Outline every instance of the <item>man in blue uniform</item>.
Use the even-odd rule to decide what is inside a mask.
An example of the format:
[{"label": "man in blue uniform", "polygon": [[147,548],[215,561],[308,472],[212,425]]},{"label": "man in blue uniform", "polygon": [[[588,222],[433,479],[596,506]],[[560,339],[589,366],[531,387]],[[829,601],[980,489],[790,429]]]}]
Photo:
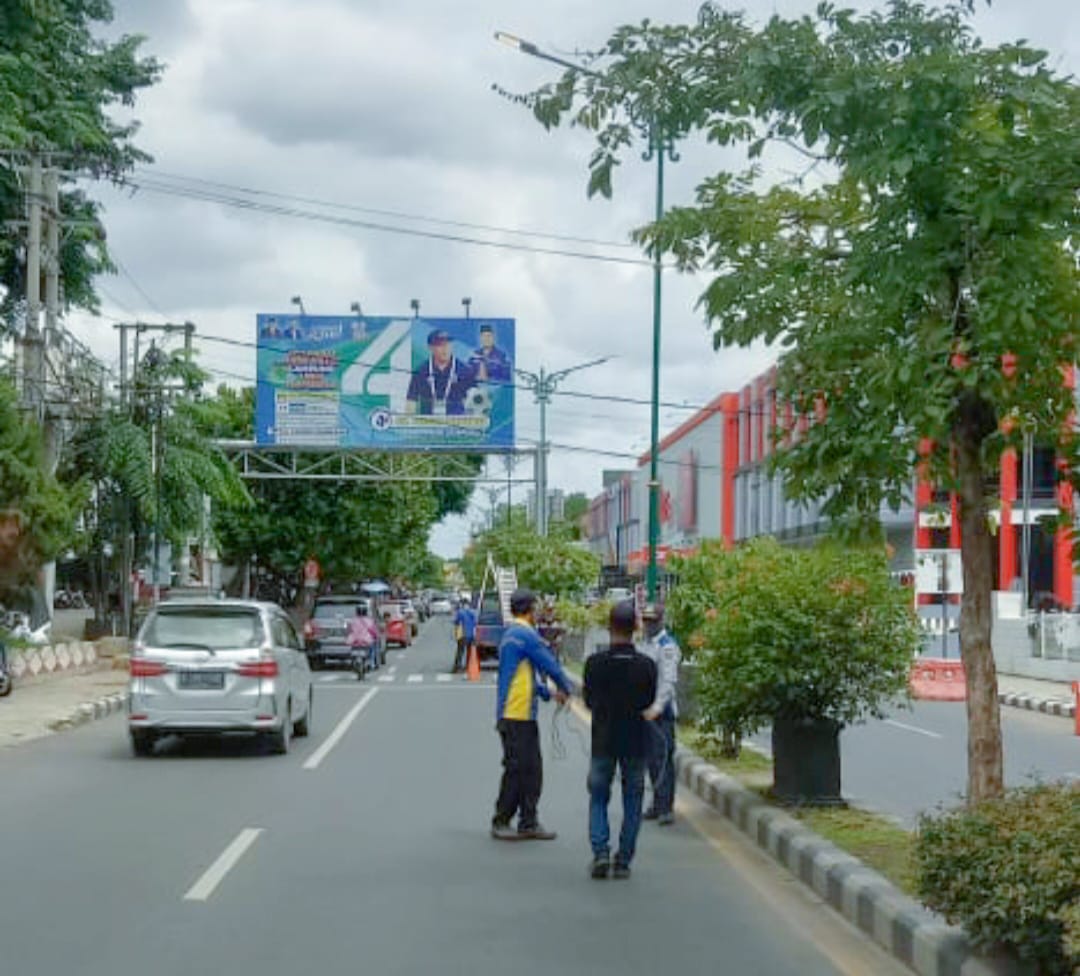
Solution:
[{"label": "man in blue uniform", "polygon": [[427,339],[429,360],[414,371],[406,394],[406,410],[411,413],[440,416],[465,414],[465,396],[469,388],[475,384],[476,378],[472,368],[453,355],[450,335],[445,330],[437,329],[430,332]]},{"label": "man in blue uniform", "polygon": [[511,366],[509,357],[506,352],[495,345],[495,337],[492,324],[482,324],[479,329],[480,345],[473,353],[468,363],[474,371],[478,382],[505,383],[511,381]]},{"label": "man in blue uniform", "polygon": [[462,599],[453,619],[456,641],[456,653],[452,673],[457,673],[465,667],[468,650],[475,640],[475,633],[477,620],[476,613],[467,601]]},{"label": "man in blue uniform", "polygon": [[[505,631],[499,646],[499,669],[496,718],[503,749],[503,772],[491,827],[492,837],[504,840],[526,839],[553,840],[556,834],[541,827],[536,809],[542,789],[542,761],[537,720],[537,699],[549,697],[545,681],[549,676],[557,685],[556,698],[561,705],[568,700],[572,687],[568,677],[535,630],[536,595],[526,588],[519,588],[511,594],[510,605],[513,622]],[[515,813],[519,816],[516,830],[510,825]]]}]

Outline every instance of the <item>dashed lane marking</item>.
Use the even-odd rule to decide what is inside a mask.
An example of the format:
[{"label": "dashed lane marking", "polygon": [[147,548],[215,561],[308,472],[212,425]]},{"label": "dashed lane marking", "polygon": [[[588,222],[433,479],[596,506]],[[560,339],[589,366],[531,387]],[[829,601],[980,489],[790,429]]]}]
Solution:
[{"label": "dashed lane marking", "polygon": [[410,674],[407,678],[407,683],[418,683],[423,682],[424,678],[424,674]]},{"label": "dashed lane marking", "polygon": [[262,828],[244,828],[240,833],[195,883],[184,896],[185,901],[206,902],[227,874],[233,868],[262,832]]},{"label": "dashed lane marking", "polygon": [[378,688],[371,688],[341,720],[320,746],[303,764],[302,768],[306,770],[315,770],[344,735],[363,709],[373,698],[378,692]]}]

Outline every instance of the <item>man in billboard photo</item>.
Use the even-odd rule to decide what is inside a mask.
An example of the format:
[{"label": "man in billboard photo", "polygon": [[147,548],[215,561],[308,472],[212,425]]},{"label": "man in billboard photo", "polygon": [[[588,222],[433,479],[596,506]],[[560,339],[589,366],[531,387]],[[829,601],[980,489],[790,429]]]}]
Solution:
[{"label": "man in billboard photo", "polygon": [[504,383],[511,381],[511,363],[508,354],[496,345],[493,325],[484,323],[479,328],[480,346],[474,351],[468,363],[473,368],[478,382]]},{"label": "man in billboard photo", "polygon": [[427,336],[428,360],[413,372],[406,396],[406,412],[439,416],[464,415],[466,392],[476,383],[476,376],[471,366],[454,356],[450,334],[444,330],[435,328]]}]

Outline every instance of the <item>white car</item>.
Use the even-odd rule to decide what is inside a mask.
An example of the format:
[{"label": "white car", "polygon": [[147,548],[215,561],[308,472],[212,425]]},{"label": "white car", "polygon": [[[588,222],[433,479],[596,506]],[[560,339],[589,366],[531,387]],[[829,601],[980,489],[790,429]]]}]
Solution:
[{"label": "white car", "polygon": [[432,598],[430,605],[430,610],[432,615],[439,614],[443,614],[448,615],[452,613],[453,609],[450,601],[446,596],[438,595]]},{"label": "white car", "polygon": [[246,600],[184,600],[162,603],[151,608],[132,647],[129,669],[130,674],[128,723],[133,752],[140,757],[152,754],[156,740],[167,735],[246,732],[264,736],[275,753],[287,753],[292,735],[308,735],[313,713],[312,677],[302,643],[290,619],[278,605]]},{"label": "white car", "polygon": [[633,599],[633,594],[628,588],[620,587],[608,588],[605,595],[605,599],[613,603],[618,603]]}]

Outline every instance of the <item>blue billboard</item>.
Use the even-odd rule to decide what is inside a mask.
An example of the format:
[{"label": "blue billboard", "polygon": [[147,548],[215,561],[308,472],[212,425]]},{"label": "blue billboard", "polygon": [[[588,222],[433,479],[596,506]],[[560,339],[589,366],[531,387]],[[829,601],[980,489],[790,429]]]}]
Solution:
[{"label": "blue billboard", "polygon": [[257,316],[256,442],[263,445],[423,450],[514,446],[514,319],[373,317],[261,314]]}]

